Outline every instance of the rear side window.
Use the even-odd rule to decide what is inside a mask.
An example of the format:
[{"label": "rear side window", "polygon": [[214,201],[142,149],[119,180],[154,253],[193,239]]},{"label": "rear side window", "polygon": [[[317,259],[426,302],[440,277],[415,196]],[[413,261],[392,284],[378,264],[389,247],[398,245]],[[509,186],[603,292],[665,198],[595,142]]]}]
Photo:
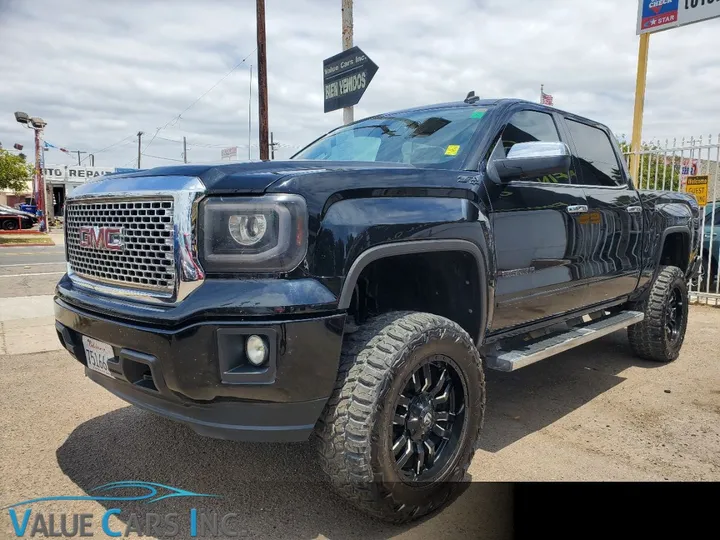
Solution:
[{"label": "rear side window", "polygon": [[607,186],[625,185],[621,172],[621,166],[614,151],[611,141],[606,132],[596,127],[572,120],[567,119],[567,124],[576,148],[577,157],[579,168],[579,181],[584,185]]}]

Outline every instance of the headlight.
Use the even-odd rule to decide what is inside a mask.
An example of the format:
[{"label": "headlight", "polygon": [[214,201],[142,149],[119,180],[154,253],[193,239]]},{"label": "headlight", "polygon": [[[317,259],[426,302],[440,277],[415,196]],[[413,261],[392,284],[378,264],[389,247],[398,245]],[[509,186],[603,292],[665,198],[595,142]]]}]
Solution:
[{"label": "headlight", "polygon": [[290,272],[305,258],[307,247],[307,213],[305,200],[297,195],[284,194],[259,197],[219,197],[206,199],[201,206],[200,250],[204,267],[207,273],[266,272]]}]

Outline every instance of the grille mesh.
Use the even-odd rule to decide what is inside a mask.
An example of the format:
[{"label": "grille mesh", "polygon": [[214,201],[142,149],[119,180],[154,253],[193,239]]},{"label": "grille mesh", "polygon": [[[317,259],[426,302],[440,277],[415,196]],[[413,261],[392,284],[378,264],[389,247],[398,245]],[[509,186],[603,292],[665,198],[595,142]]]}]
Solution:
[{"label": "grille mesh", "polygon": [[[73,272],[85,278],[131,288],[145,289],[164,293],[173,292],[175,284],[173,233],[173,200],[150,200],[122,200],[83,202],[68,202],[66,208],[65,227],[68,261]],[[80,228],[85,226],[94,227],[122,227],[122,251],[117,251],[80,246]]]}]

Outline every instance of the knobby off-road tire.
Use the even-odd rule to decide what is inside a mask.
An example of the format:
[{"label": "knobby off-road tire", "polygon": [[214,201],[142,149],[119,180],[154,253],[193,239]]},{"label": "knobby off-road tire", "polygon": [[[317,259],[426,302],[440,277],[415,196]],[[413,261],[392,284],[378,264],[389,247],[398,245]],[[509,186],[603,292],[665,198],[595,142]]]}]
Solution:
[{"label": "knobby off-road tire", "polygon": [[670,362],[677,358],[684,340],[688,317],[688,290],[683,271],[679,268],[674,266],[663,266],[660,270],[645,301],[633,307],[645,313],[644,321],[628,327],[628,336],[631,348],[635,354],[644,359],[659,362]]},{"label": "knobby off-road tire", "polygon": [[396,523],[408,522],[440,508],[452,501],[472,459],[484,418],[485,382],[480,356],[469,335],[454,322],[436,315],[414,312],[393,312],[371,319],[356,332],[346,336],[341,358],[338,380],[315,431],[315,439],[322,467],[336,491],[361,510],[383,520]]}]

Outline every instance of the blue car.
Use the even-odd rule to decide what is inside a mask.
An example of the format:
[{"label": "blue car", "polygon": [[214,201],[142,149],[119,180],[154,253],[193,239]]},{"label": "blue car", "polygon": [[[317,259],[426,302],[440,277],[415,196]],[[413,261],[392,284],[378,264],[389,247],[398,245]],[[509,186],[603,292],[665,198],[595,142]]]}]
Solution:
[{"label": "blue car", "polygon": [[705,208],[705,215],[703,239],[703,271],[700,282],[702,287],[706,287],[708,282],[707,279],[708,273],[710,276],[710,290],[714,292],[717,279],[718,263],[720,260],[720,199],[712,203],[708,204]]}]

